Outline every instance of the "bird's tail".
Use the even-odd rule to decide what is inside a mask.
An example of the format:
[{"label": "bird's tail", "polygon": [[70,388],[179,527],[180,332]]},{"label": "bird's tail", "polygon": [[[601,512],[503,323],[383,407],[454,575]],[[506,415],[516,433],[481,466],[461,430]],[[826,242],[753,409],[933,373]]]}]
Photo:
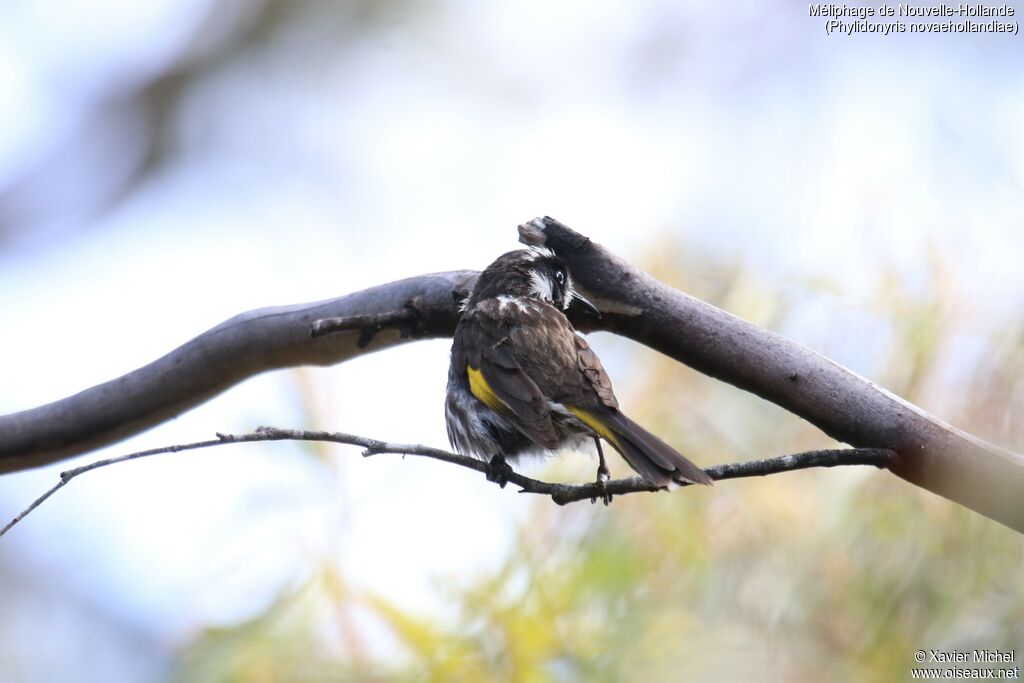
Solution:
[{"label": "bird's tail", "polygon": [[571,409],[577,417],[617,450],[634,470],[649,482],[657,486],[667,486],[673,482],[711,485],[713,481],[710,476],[663,441],[617,410],[602,411],[598,413]]}]

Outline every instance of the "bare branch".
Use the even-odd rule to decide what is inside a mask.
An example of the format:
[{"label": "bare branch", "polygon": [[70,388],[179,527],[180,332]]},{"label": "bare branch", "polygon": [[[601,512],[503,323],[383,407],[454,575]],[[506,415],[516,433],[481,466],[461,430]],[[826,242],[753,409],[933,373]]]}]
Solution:
[{"label": "bare branch", "polygon": [[[172,418],[252,376],[269,370],[302,365],[329,365],[409,341],[451,336],[458,319],[458,305],[475,282],[477,272],[457,271],[416,277],[389,283],[330,300],[308,304],[260,309],[240,314],[207,331],[159,359],[128,374],[56,402],[0,418],[0,474],[55,462],[120,440]],[[311,338],[314,321],[332,318],[348,319],[353,325],[345,332]],[[402,311],[401,324],[383,324],[380,313]],[[367,327],[353,323],[359,320],[370,321]]]},{"label": "bare branch", "polygon": [[[765,459],[738,463],[714,465],[703,469],[714,481],[770,475],[810,468],[863,465],[886,469],[895,457],[895,452],[883,449],[832,449],[811,451]],[[561,505],[582,500],[600,498],[603,494],[616,495],[639,492],[655,492],[662,490],[639,477],[609,481],[603,488],[599,483],[577,484],[546,484],[547,490],[530,492],[549,494],[555,502]],[[680,486],[692,486],[688,483]]]},{"label": "bare branch", "polygon": [[[216,439],[156,448],[103,459],[62,472],[57,483],[34,501],[0,530],[0,538],[55,493],[75,478],[89,471],[150,456],[233,444],[266,441],[314,441],[360,446],[364,457],[380,454],[414,455],[442,461],[489,475],[490,465],[480,460],[419,444],[393,443],[340,432],[313,431],[260,427],[255,432],[238,435],[218,433]],[[705,470],[714,480],[767,475],[813,467],[830,467],[842,465],[871,465],[884,468],[895,454],[888,451],[873,449],[838,449],[803,453],[762,460],[710,467]],[[638,477],[610,481],[604,484],[548,483],[509,470],[505,475],[506,480],[520,487],[520,492],[547,495],[560,505],[587,499],[593,500],[606,494],[613,495],[664,490]]]},{"label": "bare branch", "polygon": [[905,480],[961,504],[1024,533],[1024,456],[993,446],[942,421],[828,359],[781,336],[750,323],[655,280],[597,244],[547,216],[520,226],[520,240],[528,244],[544,244],[566,261],[578,288],[603,311],[600,328],[632,338],[700,371],[758,395],[806,419],[837,440],[859,448],[892,449],[898,456],[888,469]]},{"label": "bare branch", "polygon": [[[898,454],[887,468],[906,480],[968,507],[1024,533],[1024,456],[998,448],[953,427],[808,349],[662,284],[559,222],[546,217],[520,227],[521,239],[528,244],[546,244],[566,261],[583,293],[602,310],[603,318],[573,318],[578,330],[606,330],[632,338],[702,372],[752,392],[804,418],[834,438],[858,448],[892,450]],[[145,367],[60,401],[0,418],[0,474],[49,463],[117,441],[173,417],[249,377],[271,369],[310,364],[327,365],[412,340],[451,336],[458,319],[458,303],[466,296],[478,273],[458,270],[386,284],[326,302],[252,311],[228,320]]]}]

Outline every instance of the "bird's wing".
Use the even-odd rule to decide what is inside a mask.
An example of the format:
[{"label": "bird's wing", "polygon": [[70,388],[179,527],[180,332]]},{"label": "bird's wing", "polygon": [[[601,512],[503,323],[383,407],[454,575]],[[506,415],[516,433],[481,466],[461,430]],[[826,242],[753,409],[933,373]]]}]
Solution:
[{"label": "bird's wing", "polygon": [[573,335],[576,348],[578,367],[602,403],[609,408],[618,409],[619,405],[614,393],[610,379],[597,356],[591,349],[585,339],[578,335]]},{"label": "bird's wing", "polygon": [[710,484],[712,480],[705,472],[692,463],[663,441],[621,413],[609,378],[597,356],[582,337],[575,335],[579,369],[593,393],[583,392],[584,398],[579,404],[565,403],[568,410],[619,451],[631,467],[647,480],[659,486],[664,486],[674,481],[704,484]]},{"label": "bird's wing", "polygon": [[524,370],[513,342],[509,336],[507,323],[481,311],[466,314],[460,323],[453,346],[453,359],[457,372],[465,372],[470,392],[490,409],[499,414],[533,442],[547,449],[556,449],[559,445],[559,439],[549,413],[548,401],[537,384]]}]

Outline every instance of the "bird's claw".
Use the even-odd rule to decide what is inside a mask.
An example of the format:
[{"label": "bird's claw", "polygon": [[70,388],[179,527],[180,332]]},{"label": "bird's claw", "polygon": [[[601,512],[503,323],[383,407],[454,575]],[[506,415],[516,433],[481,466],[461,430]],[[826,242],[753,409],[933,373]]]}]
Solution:
[{"label": "bird's claw", "polygon": [[514,472],[512,469],[501,455],[494,455],[488,465],[486,475],[487,480],[496,483],[503,489],[507,485],[509,478]]},{"label": "bird's claw", "polygon": [[[612,499],[612,495],[606,491],[607,484],[610,480],[610,472],[603,461],[599,466],[597,472],[596,484],[602,489],[602,493],[600,497],[605,506],[609,505]],[[596,503],[597,499],[596,497],[591,498],[592,505]]]}]

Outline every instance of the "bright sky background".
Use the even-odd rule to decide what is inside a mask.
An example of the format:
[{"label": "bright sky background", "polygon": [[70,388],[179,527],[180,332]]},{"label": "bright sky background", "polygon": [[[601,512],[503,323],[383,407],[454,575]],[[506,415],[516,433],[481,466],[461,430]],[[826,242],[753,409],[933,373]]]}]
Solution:
[{"label": "bright sky background", "polygon": [[[378,24],[345,26],[316,4],[293,14],[272,39],[208,65],[201,61],[248,15],[244,1],[177,0],[65,2],[9,0],[0,6],[0,330],[0,414],[30,408],[128,372],[241,310],[327,298],[408,275],[483,265],[515,245],[515,224],[541,214],[554,216],[628,257],[653,253],[665,238],[735,260],[776,281],[827,278],[837,289],[794,335],[806,341],[870,296],[882,268],[923,284],[928,247],[953,258],[953,274],[980,331],[993,328],[1023,307],[1024,49],[1014,36],[826,37],[820,21],[792,3],[566,2],[390,4]],[[166,456],[92,473],[70,485],[0,542],[0,574],[26,591],[23,600],[0,606],[3,622],[67,626],[62,659],[0,626],[0,658],[18,657],[28,680],[62,680],[78,657],[93,657],[93,680],[152,681],[167,653],[198,628],[251,615],[318,557],[333,556],[355,579],[408,606],[442,610],[431,587],[436,576],[469,576],[499,562],[526,503],[450,466],[385,456],[362,461],[356,449],[337,449],[338,477],[329,481],[295,446],[261,445]],[[268,425],[301,426],[295,399],[306,385],[330,411],[308,426],[444,446],[443,395],[449,345],[440,341],[413,345],[332,368],[273,373],[249,381],[178,419],[84,460]],[[130,92],[182,60],[202,71],[171,124],[173,155],[122,194],[118,187],[140,164],[148,119],[123,102]],[[0,515],[10,517],[55,481],[61,465],[0,478]],[[614,379],[628,372],[627,347],[598,334]],[[104,642],[104,624],[136,634],[144,645],[132,653]],[[868,363],[853,350],[843,361],[857,369]]]}]

